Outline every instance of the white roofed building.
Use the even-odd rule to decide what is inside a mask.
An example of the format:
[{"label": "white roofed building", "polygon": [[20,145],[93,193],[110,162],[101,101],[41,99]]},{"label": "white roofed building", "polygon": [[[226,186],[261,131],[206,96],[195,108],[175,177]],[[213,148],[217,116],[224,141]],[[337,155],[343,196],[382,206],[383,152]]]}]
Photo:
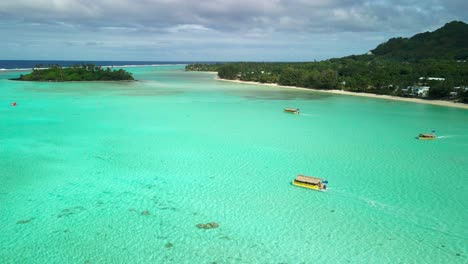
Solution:
[{"label": "white roofed building", "polygon": [[420,77],[419,80],[422,81],[426,80],[427,81],[445,81],[445,78],[435,77]]},{"label": "white roofed building", "polygon": [[412,91],[412,94],[423,97],[427,97],[428,93],[430,89],[430,87],[428,86],[411,86],[406,89]]}]

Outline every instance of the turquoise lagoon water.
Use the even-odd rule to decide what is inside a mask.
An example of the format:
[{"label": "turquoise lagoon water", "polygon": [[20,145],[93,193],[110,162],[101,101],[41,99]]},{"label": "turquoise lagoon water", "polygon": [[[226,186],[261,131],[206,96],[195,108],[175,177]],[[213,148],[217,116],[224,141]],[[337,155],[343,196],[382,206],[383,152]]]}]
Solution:
[{"label": "turquoise lagoon water", "polygon": [[[0,263],[468,263],[468,111],[464,110],[418,104],[223,82],[214,80],[212,74],[184,72],[181,66],[129,68],[140,82],[122,83],[34,83],[7,81],[19,72],[0,72]],[[290,182],[298,174],[314,175],[329,179],[329,190],[323,193],[292,186]],[[415,135],[435,129],[440,139],[433,141],[417,141]],[[305,115],[290,115],[282,112],[283,107],[299,107]],[[196,224],[213,222],[219,223],[219,228],[207,230],[197,229]],[[18,107],[9,106],[15,100]]]}]

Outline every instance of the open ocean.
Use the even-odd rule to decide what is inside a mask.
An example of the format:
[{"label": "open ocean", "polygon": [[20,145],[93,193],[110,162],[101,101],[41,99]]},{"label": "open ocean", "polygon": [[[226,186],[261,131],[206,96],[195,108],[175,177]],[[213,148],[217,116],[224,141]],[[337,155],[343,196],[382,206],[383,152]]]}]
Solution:
[{"label": "open ocean", "polygon": [[[321,263],[468,263],[468,110],[420,104],[216,81],[213,74],[183,71],[184,66],[157,62],[101,62],[97,65],[161,65],[128,67],[138,82],[106,82],[40,83],[11,81],[7,79],[20,75],[20,70],[0,70],[0,263]],[[298,174],[312,175],[329,180],[328,191],[320,192],[293,186],[290,181]],[[34,64],[0,61],[0,69],[30,69]],[[418,134],[437,130],[438,140],[422,141],[415,139]],[[220,227],[207,230],[197,228],[196,224],[216,222]],[[285,107],[301,108],[302,115],[282,113]]]},{"label": "open ocean", "polygon": [[[141,66],[149,66],[172,65],[185,65],[191,63],[187,61],[176,62],[172,61],[171,62],[163,61],[89,61],[85,60],[81,61],[46,60],[0,60],[0,71],[11,70],[29,70],[36,66],[41,65],[43,67],[47,67],[47,65],[58,65],[63,67],[67,67],[79,64],[93,64],[98,66],[111,67],[119,67],[123,68]],[[213,62],[203,62],[206,63],[215,63]]]}]

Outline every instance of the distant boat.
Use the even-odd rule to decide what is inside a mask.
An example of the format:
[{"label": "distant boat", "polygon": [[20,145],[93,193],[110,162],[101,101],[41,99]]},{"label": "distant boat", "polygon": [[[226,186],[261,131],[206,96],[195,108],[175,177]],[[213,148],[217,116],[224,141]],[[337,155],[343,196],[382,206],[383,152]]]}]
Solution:
[{"label": "distant boat", "polygon": [[309,176],[301,175],[297,175],[295,179],[292,182],[293,185],[297,186],[311,189],[321,191],[325,191],[327,187],[325,183],[329,183],[326,181],[320,178]]},{"label": "distant boat", "polygon": [[285,107],[284,112],[296,114],[300,114],[300,113],[299,109],[293,108],[286,108]]},{"label": "distant boat", "polygon": [[436,135],[432,133],[428,133],[426,134],[420,133],[422,134],[419,134],[417,138],[420,140],[434,140],[436,139]]}]

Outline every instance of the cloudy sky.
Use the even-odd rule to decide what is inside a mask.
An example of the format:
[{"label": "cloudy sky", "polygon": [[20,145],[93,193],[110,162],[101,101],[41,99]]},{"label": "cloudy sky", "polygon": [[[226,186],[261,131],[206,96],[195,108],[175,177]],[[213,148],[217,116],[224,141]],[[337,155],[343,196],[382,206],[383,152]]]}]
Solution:
[{"label": "cloudy sky", "polygon": [[435,30],[451,20],[468,21],[468,1],[463,0],[255,0],[0,0],[0,59],[118,60],[197,61],[307,61],[364,53],[391,37],[412,35],[419,32]]}]

